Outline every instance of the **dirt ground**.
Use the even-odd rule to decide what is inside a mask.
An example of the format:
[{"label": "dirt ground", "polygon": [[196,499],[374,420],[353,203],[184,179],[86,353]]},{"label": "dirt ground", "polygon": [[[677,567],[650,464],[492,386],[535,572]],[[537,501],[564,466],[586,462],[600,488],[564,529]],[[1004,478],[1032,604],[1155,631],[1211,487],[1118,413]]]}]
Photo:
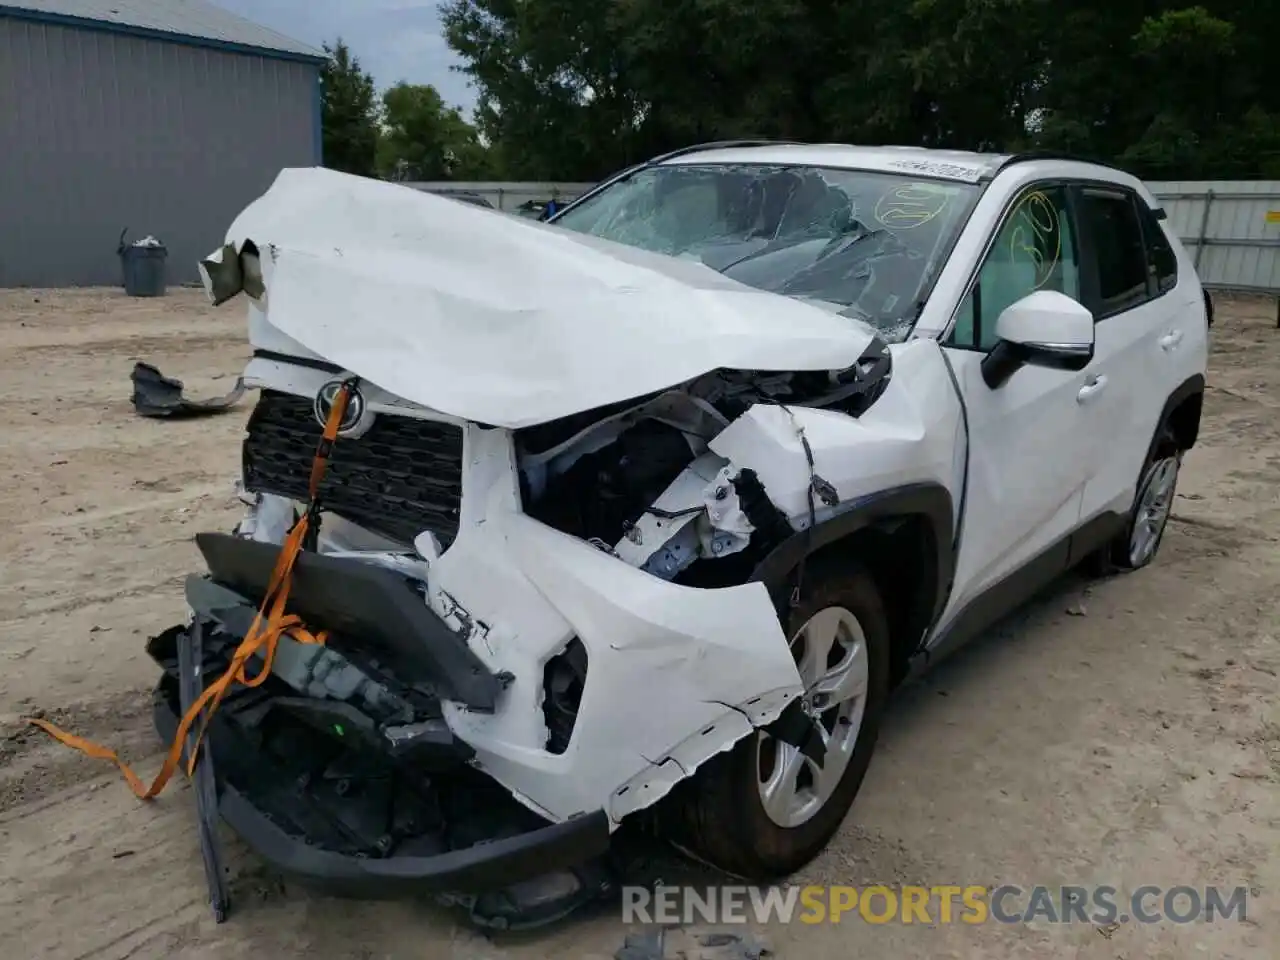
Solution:
[{"label": "dirt ground", "polygon": [[[1157,564],[1142,573],[1090,585],[1074,579],[898,697],[862,793],[835,844],[798,880],[858,884],[980,884],[1245,885],[1252,889],[1247,922],[1105,928],[1083,925],[796,925],[764,932],[779,957],[836,960],[857,956],[999,958],[1275,957],[1280,938],[1280,704],[1280,330],[1274,329],[1274,302],[1221,301],[1201,443],[1187,458],[1174,518]],[[18,716],[39,711],[81,733],[116,745],[149,776],[160,758],[148,711],[154,670],[142,649],[144,639],[183,616],[181,578],[198,565],[193,533],[231,527],[239,510],[232,491],[247,403],[226,416],[181,424],[142,420],[131,411],[129,373],[134,358],[147,358],[204,396],[225,392],[246,358],[243,311],[235,305],[214,312],[190,289],[159,301],[129,300],[112,291],[0,291],[0,757],[0,944],[14,958],[311,957],[481,958],[612,957],[625,932],[608,909],[536,936],[490,941],[460,927],[451,914],[422,903],[363,904],[328,900],[275,880],[241,849],[232,848],[234,916],[222,927],[210,920],[188,786],[179,782],[154,804],[138,804],[109,765],[85,759],[20,726]]]}]

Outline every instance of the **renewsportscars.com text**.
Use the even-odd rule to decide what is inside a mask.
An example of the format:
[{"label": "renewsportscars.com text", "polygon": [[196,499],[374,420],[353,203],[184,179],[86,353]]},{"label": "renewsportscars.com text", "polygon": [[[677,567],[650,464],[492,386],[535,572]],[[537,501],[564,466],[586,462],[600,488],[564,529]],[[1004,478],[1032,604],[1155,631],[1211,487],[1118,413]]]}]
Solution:
[{"label": "renewsportscars.com text", "polygon": [[972,924],[1037,922],[1102,925],[1133,922],[1144,924],[1243,921],[1247,918],[1248,887],[1139,886],[1126,893],[1113,886],[1030,886],[934,885],[893,888],[885,886],[799,886],[761,888],[744,886],[692,887],[670,886],[653,889],[631,886],[622,888],[622,921],[629,923],[661,924],[726,923],[793,923],[818,924],[850,921],[870,923]]}]

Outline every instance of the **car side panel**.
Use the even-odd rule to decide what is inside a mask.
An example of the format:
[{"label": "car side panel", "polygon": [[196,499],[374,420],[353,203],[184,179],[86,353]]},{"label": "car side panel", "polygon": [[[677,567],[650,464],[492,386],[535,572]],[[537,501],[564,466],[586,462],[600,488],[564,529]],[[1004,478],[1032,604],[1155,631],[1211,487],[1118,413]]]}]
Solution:
[{"label": "car side panel", "polygon": [[1207,360],[1207,323],[1202,290],[1189,259],[1165,223],[1161,227],[1178,257],[1178,283],[1173,288],[1133,308],[1098,321],[1096,328],[1096,360],[1102,374],[1108,378],[1108,392],[1096,406],[1103,417],[1109,450],[1098,473],[1086,487],[1082,509],[1083,523],[1105,513],[1129,513],[1148,449],[1164,415],[1167,399],[1193,375],[1203,374]]},{"label": "car side panel", "polygon": [[967,603],[999,581],[1011,575],[1071,533],[1078,523],[1083,492],[1097,457],[1091,447],[1097,439],[1080,427],[1083,415],[1075,397],[1089,374],[1024,366],[995,391],[984,383],[980,368],[983,355],[974,351],[948,349],[966,406],[971,440],[962,534],[953,591],[941,625]]}]

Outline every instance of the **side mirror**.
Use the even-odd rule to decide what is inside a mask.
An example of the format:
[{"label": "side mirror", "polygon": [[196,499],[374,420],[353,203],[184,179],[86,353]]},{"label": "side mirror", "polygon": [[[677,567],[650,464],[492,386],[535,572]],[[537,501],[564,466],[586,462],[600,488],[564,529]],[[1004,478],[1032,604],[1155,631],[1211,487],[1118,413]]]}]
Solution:
[{"label": "side mirror", "polygon": [[1087,366],[1093,358],[1095,341],[1094,318],[1089,310],[1073,299],[1058,291],[1036,291],[1008,306],[996,319],[997,343],[983,360],[981,366],[983,379],[992,390],[1003,384],[1020,367],[1027,365],[1077,372]]}]

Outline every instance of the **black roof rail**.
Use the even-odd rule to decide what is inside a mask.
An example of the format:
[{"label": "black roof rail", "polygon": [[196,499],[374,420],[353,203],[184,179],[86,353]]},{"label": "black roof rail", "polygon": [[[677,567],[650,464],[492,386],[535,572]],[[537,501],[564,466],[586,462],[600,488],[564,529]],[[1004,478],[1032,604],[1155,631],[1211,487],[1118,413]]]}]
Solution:
[{"label": "black roof rail", "polygon": [[994,172],[998,173],[1017,163],[1030,162],[1040,160],[1051,160],[1082,163],[1088,164],[1113,170],[1133,176],[1131,172],[1113,163],[1095,158],[1065,152],[1046,150],[1044,151],[1024,151],[1006,157]]},{"label": "black roof rail", "polygon": [[782,145],[802,145],[802,141],[754,138],[705,142],[689,145],[657,156],[629,167],[604,180],[560,209],[545,221],[549,223],[559,219],[561,215],[583,202],[618,182],[628,178],[640,170],[680,157],[711,150]]},{"label": "black roof rail", "polygon": [[802,141],[790,140],[778,140],[759,138],[747,138],[717,141],[713,141],[688,145],[653,158],[642,165],[653,165],[672,159],[696,153],[720,149],[725,149],[787,145],[802,145]]},{"label": "black roof rail", "polygon": [[[1131,176],[1142,182],[1142,178],[1120,166],[1111,162],[1063,152],[1049,151],[1028,151],[1008,156],[991,175],[992,178],[1000,172],[1017,163],[1038,160],[1056,160],[1083,163],[1111,170]],[[1168,216],[1162,205],[1151,206],[1142,200],[1157,220],[1166,220]]]}]

